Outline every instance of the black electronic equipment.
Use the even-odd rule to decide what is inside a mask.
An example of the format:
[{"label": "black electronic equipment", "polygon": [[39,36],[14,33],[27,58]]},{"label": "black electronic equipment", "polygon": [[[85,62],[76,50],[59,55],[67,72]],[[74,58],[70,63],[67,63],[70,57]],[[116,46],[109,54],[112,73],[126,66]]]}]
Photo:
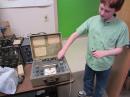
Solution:
[{"label": "black electronic equipment", "polygon": [[8,37],[4,37],[0,39],[0,66],[5,67],[16,67],[18,63],[19,59],[19,56],[15,47],[13,46],[14,36],[10,37],[12,36]]}]

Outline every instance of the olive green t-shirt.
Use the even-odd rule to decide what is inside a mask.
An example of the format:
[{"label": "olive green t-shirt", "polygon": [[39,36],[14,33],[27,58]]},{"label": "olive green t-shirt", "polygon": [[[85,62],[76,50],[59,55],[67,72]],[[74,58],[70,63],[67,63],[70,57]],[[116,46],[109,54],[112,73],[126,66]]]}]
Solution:
[{"label": "olive green t-shirt", "polygon": [[88,66],[92,69],[96,71],[101,71],[109,69],[112,65],[114,60],[114,56],[109,56],[100,58],[96,58],[92,56],[92,51],[99,50],[107,50],[119,47],[122,47],[129,43],[129,37],[128,39],[129,34],[127,25],[122,21],[119,19],[115,17],[111,20],[106,22],[103,21],[99,15],[95,16],[94,16],[85,21],[81,26],[76,29],[76,32],[79,34],[85,33],[84,32],[88,34],[87,49],[86,59],[87,59]]}]

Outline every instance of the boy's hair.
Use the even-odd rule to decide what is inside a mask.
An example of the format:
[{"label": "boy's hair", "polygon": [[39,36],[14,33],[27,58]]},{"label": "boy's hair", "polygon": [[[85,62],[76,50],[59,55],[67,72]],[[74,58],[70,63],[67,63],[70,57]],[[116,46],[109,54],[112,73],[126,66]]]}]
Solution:
[{"label": "boy's hair", "polygon": [[117,11],[119,11],[121,8],[124,2],[124,0],[100,0],[100,2],[104,4],[110,6],[108,7],[113,8]]}]

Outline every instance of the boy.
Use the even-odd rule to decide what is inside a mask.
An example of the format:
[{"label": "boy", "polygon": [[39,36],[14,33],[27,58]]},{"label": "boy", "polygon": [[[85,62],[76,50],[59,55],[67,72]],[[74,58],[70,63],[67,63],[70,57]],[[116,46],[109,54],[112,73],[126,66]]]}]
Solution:
[{"label": "boy", "polygon": [[[69,47],[73,42],[76,39],[83,33],[85,32],[88,33],[87,56],[86,58],[87,62],[85,69],[84,78],[84,89],[83,91],[79,91],[79,96],[82,97],[103,97],[107,83],[108,78],[110,73],[110,70],[114,60],[114,56],[120,54],[122,51],[124,46],[129,43],[128,32],[129,34],[128,29],[126,24],[118,18],[116,16],[116,12],[120,10],[124,2],[124,0],[100,0],[99,11],[99,15],[95,16],[92,17],[85,21],[81,26],[76,29],[76,32],[71,35],[64,46],[59,52],[58,55],[58,59],[62,59],[64,56],[66,52]],[[94,79],[96,75],[96,86],[94,91]]]}]

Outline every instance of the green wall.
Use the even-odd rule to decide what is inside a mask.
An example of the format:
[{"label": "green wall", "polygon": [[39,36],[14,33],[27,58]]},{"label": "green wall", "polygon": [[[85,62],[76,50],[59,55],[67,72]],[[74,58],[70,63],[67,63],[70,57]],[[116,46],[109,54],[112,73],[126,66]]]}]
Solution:
[{"label": "green wall", "polygon": [[88,18],[91,16],[95,15],[99,12],[98,11],[99,0],[57,0],[58,10],[58,27],[59,27],[58,31],[61,32],[63,37],[65,38],[69,36],[70,34],[74,32],[76,28]]}]

